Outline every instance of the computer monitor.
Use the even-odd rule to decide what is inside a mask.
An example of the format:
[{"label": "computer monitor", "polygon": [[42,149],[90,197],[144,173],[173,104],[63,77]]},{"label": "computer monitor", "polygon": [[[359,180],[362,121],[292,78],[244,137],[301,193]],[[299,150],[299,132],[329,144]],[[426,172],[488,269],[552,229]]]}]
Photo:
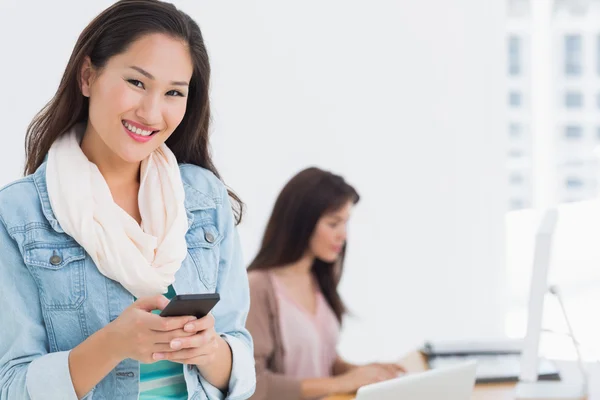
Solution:
[{"label": "computer monitor", "polygon": [[545,295],[548,291],[548,282],[549,266],[551,257],[552,241],[558,218],[558,211],[555,209],[549,209],[544,215],[536,233],[533,264],[530,287],[527,325],[527,329],[522,354],[520,381],[525,382],[533,382],[537,381],[537,372],[539,359],[538,355],[543,321],[543,315]]},{"label": "computer monitor", "polygon": [[540,340],[543,324],[544,299],[549,291],[548,277],[554,236],[559,216],[559,212],[555,207],[545,211],[535,237],[534,259],[530,285],[527,328],[523,344],[519,382],[516,392],[516,399],[580,399],[585,395],[586,387],[579,382],[570,382],[563,380],[556,382],[538,382],[538,371]]}]

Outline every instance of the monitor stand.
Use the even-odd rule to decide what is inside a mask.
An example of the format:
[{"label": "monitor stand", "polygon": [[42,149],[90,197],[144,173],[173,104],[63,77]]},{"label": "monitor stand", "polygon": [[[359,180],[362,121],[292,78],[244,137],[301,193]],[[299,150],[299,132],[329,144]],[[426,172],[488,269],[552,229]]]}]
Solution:
[{"label": "monitor stand", "polygon": [[515,399],[519,400],[578,400],[585,399],[587,395],[587,386],[585,380],[582,380],[580,368],[577,362],[571,361],[556,361],[561,377],[561,381],[546,381],[524,382],[519,382],[516,387]]},{"label": "monitor stand", "polygon": [[536,382],[532,383],[519,383],[516,388],[516,400],[533,400],[535,399],[540,400],[580,400],[586,398],[586,394],[581,385],[577,385],[558,382]]}]

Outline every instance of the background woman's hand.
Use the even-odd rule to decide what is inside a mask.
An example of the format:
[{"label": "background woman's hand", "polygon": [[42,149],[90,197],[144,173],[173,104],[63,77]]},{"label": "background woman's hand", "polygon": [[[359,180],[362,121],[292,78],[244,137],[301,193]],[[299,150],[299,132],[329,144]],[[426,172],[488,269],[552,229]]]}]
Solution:
[{"label": "background woman's hand", "polygon": [[357,391],[361,387],[366,385],[391,379],[398,377],[403,371],[402,367],[398,368],[393,367],[387,364],[382,364],[374,363],[352,369],[352,370],[335,378],[337,382],[336,391],[340,393],[352,393]]},{"label": "background woman's hand", "polygon": [[401,374],[403,374],[407,372],[405,368],[399,364],[395,363],[372,363],[368,365],[371,365],[384,369],[388,371],[396,377]]}]

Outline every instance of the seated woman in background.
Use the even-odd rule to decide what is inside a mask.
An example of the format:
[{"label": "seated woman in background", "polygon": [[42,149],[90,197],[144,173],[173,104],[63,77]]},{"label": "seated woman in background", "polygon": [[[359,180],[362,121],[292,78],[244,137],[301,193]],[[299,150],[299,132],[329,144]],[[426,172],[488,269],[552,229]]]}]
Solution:
[{"label": "seated woman in background", "polygon": [[359,366],[346,363],[336,352],[341,321],[345,308],[337,289],[341,276],[346,245],[346,227],[353,207],[359,200],[359,194],[339,176],[316,168],[307,168],[291,179],[280,193],[267,226],[260,250],[249,268],[251,303],[246,326],[253,337],[257,377],[257,386],[253,399],[268,400],[317,398],[332,394],[353,392],[364,385],[396,377],[403,369],[397,364],[373,364]]}]

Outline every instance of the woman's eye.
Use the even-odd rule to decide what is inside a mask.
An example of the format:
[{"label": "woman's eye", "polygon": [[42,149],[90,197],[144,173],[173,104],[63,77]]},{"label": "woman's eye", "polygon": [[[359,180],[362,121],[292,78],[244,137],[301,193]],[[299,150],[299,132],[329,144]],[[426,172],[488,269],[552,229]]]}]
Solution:
[{"label": "woman's eye", "polygon": [[143,89],[144,87],[143,83],[141,81],[133,79],[129,79],[128,82],[134,86],[138,87]]},{"label": "woman's eye", "polygon": [[185,97],[182,93],[176,90],[172,90],[166,93],[168,94],[166,95],[170,96],[174,96]]}]

